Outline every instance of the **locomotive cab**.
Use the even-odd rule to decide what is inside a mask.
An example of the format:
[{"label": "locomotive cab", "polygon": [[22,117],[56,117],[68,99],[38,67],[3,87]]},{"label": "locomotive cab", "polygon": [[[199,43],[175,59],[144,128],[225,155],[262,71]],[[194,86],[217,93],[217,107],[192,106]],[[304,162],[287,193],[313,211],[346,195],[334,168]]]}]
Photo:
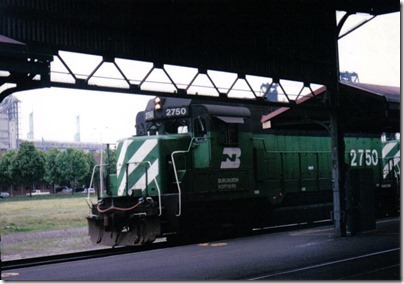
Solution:
[{"label": "locomotive cab", "polygon": [[[175,137],[187,137],[190,144],[168,148],[166,153],[167,193],[179,193],[188,204],[200,199],[203,193],[223,195],[223,192],[228,192],[252,190],[251,171],[252,148],[251,143],[251,133],[249,121],[250,111],[247,107],[214,105],[193,101],[186,99],[175,99],[167,98],[150,100],[146,110],[138,114],[136,127],[138,135],[142,136],[153,135],[169,137],[176,139]],[[182,192],[181,188],[187,189]]]}]

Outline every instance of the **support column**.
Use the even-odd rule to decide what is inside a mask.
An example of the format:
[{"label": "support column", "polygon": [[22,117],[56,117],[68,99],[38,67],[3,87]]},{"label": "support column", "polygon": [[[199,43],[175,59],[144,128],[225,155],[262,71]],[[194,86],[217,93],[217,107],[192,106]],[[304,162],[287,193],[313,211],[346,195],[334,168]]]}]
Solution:
[{"label": "support column", "polygon": [[338,85],[329,87],[331,112],[330,114],[331,128],[331,144],[332,166],[332,177],[333,199],[334,234],[338,237],[346,236],[346,220],[345,215],[346,203],[345,180],[346,168],[344,160],[345,145],[344,144],[344,134],[342,126],[339,100],[340,98],[338,87]]},{"label": "support column", "polygon": [[330,111],[331,152],[332,158],[332,179],[333,201],[334,236],[339,237],[347,236],[346,223],[346,191],[345,184],[347,167],[345,166],[344,157],[345,148],[344,139],[344,132],[342,122],[342,115],[350,115],[348,114],[343,114],[341,108],[341,95],[339,91],[339,62],[338,39],[339,31],[347,17],[342,20],[338,26],[335,24],[334,36],[335,52],[335,58],[333,63],[330,67],[330,79],[326,86],[328,94]]}]

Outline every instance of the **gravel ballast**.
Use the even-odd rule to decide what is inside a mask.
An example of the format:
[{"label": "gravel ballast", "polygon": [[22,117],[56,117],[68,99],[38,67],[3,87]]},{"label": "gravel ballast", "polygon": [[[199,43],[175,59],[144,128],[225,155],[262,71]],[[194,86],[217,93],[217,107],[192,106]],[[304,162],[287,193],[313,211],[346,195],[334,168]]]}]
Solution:
[{"label": "gravel ballast", "polygon": [[88,227],[81,227],[79,228],[73,228],[57,230],[30,232],[12,234],[1,236],[1,260],[6,261],[37,257],[61,254],[106,248],[105,246],[95,245],[91,243],[88,234]]}]

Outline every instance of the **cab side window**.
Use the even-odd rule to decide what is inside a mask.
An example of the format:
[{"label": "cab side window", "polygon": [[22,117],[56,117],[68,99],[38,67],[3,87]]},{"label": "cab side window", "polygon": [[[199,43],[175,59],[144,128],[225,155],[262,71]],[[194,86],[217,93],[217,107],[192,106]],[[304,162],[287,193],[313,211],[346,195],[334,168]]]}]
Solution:
[{"label": "cab side window", "polygon": [[225,123],[221,122],[219,125],[219,143],[225,145],[229,145],[229,146],[233,145],[237,145],[239,141],[238,140],[238,129],[237,124],[233,123]]},{"label": "cab side window", "polygon": [[207,126],[205,118],[200,117],[196,117],[198,118],[194,119],[194,136],[197,137],[205,137],[205,136],[207,133]]}]

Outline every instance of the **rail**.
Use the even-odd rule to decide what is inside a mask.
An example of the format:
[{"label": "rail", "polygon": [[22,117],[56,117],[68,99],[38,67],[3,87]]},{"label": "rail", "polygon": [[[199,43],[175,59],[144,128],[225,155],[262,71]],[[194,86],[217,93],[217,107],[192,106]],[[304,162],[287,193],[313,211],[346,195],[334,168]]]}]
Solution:
[{"label": "rail", "polygon": [[179,182],[177,171],[175,162],[174,155],[179,154],[184,154],[189,152],[192,146],[195,139],[194,136],[191,140],[187,150],[185,150],[173,151],[171,154],[171,159],[173,166],[174,173],[177,186],[179,203],[178,213],[176,215],[177,217],[181,216],[181,206],[182,208],[181,201],[181,191],[180,180]]},{"label": "rail", "polygon": [[90,259],[127,254],[130,254],[139,252],[150,251],[163,248],[173,247],[179,244],[169,244],[164,238],[160,238],[153,243],[146,246],[130,246],[114,248],[99,249],[89,250],[77,252],[70,252],[62,254],[50,255],[27,258],[4,261],[2,263],[2,272],[6,270],[26,268],[27,267],[33,267],[43,265],[52,265],[58,263],[62,263]]}]

